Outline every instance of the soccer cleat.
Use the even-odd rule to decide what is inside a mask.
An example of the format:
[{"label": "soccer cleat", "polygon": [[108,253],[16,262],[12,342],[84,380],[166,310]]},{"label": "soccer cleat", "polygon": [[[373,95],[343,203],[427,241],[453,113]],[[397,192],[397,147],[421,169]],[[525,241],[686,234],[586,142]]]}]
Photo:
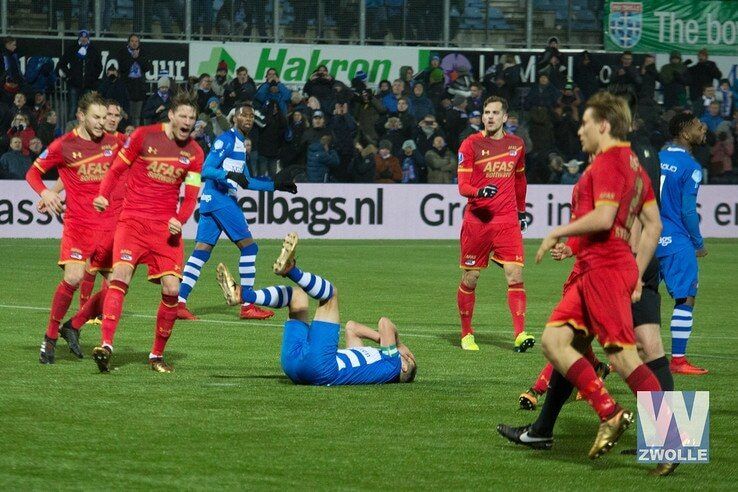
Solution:
[{"label": "soccer cleat", "polygon": [[44,340],[41,345],[39,356],[39,362],[42,364],[55,364],[55,352],[56,340],[52,339],[45,335]]},{"label": "soccer cleat", "polygon": [[79,338],[80,334],[79,330],[75,330],[72,326],[71,319],[65,322],[60,328],[60,336],[66,340],[68,344],[71,353],[72,353],[79,358],[83,358],[83,353],[79,345]]},{"label": "soccer cleat", "polygon": [[553,445],[553,438],[544,436],[537,435],[532,429],[532,424],[520,427],[514,427],[503,424],[499,424],[496,428],[499,434],[516,444],[526,446],[533,449],[546,450],[550,450]]},{"label": "soccer cleat", "polygon": [[219,263],[216,268],[216,279],[221,288],[227,304],[230,306],[234,306],[241,303],[241,297],[240,288],[226,267],[223,263]]},{"label": "soccer cleat", "polygon": [[535,344],[535,338],[531,335],[524,331],[515,337],[514,348],[514,352],[522,353],[533,347]]},{"label": "soccer cleat", "polygon": [[680,463],[658,463],[655,469],[649,471],[647,475],[653,476],[664,477],[669,475],[674,472],[674,471]]},{"label": "soccer cleat", "polygon": [[188,310],[186,303],[179,301],[177,311],[177,319],[182,320],[196,320],[199,318]]},{"label": "soccer cleat", "polygon": [[475,342],[474,335],[470,333],[461,338],[461,349],[469,351],[479,351],[479,346]]},{"label": "soccer cleat", "polygon": [[268,310],[254,304],[249,304],[241,307],[239,318],[242,319],[254,319],[258,320],[270,318],[274,316],[274,311]]},{"label": "soccer cleat", "polygon": [[298,237],[296,233],[290,233],[284,238],[282,249],[279,256],[273,266],[274,273],[284,277],[295,263],[295,254],[298,242]]},{"label": "soccer cleat", "polygon": [[672,374],[695,375],[703,375],[708,373],[709,371],[703,368],[698,367],[693,365],[688,361],[686,357],[673,357],[670,363],[670,370]]},{"label": "soccer cleat", "polygon": [[100,372],[103,373],[110,373],[110,361],[112,353],[108,347],[104,346],[102,347],[94,347],[92,354],[93,359],[96,363]]},{"label": "soccer cleat", "polygon": [[165,362],[164,362],[162,357],[150,357],[149,362],[150,366],[153,371],[161,373],[170,373],[174,371],[173,367]]},{"label": "soccer cleat", "polygon": [[633,421],[633,412],[625,409],[621,409],[612,417],[605,422],[601,422],[599,427],[598,432],[592,447],[589,452],[589,458],[594,460],[606,453],[615,445],[620,437]]},{"label": "soccer cleat", "polygon": [[102,325],[102,315],[98,315],[100,316],[87,320],[85,324],[96,325]]},{"label": "soccer cleat", "polygon": [[538,401],[538,397],[542,395],[542,393],[538,393],[535,389],[531,388],[520,395],[519,400],[519,408],[522,410],[527,410],[532,411],[536,409]]}]

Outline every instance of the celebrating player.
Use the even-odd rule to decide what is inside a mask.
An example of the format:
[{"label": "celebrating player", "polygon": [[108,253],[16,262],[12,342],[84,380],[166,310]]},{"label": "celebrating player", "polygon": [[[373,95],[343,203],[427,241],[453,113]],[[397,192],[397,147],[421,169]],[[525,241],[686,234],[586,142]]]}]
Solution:
[{"label": "celebrating player", "polygon": [[[241,319],[265,319],[273,316],[274,312],[257,306],[248,300],[252,297],[255,278],[255,263],[258,247],[252,237],[242,211],[236,200],[236,186],[257,191],[272,191],[277,190],[297,193],[295,182],[273,181],[267,178],[251,178],[247,164],[249,153],[246,147],[250,142],[244,135],[250,131],[254,122],[254,112],[251,106],[245,105],[236,109],[234,117],[234,128],[218,137],[204,163],[202,176],[205,182],[200,204],[200,219],[198,225],[195,248],[185,267],[179,293],[179,305],[177,315],[179,319],[197,319],[186,307],[187,300],[199,277],[204,264],[209,260],[212,251],[223,231],[240,250],[239,270],[241,286],[240,290],[242,305],[240,315]],[[218,277],[221,284],[227,281],[223,266],[218,265]]]},{"label": "celebrating player", "polygon": [[690,364],[685,355],[688,341],[693,325],[693,312],[698,285],[698,267],[697,258],[706,256],[707,252],[699,228],[699,219],[696,209],[696,202],[703,171],[691,154],[692,147],[704,143],[707,127],[692,114],[682,113],[674,116],[668,128],[674,141],[659,153],[661,164],[661,216],[664,227],[656,252],[660,263],[661,275],[675,304],[671,320],[672,349],[671,372],[678,374],[706,375],[707,370]]},{"label": "celebrating player", "polygon": [[[536,261],[540,262],[546,252],[556,247],[562,237],[579,236],[574,267],[565,285],[562,299],[550,316],[542,337],[544,354],[558,372],[567,378],[598,413],[601,423],[589,456],[593,460],[608,451],[633,420],[632,412],[622,408],[613,400],[592,366],[576,349],[586,347],[595,335],[605,350],[612,365],[633,391],[658,391],[662,388],[653,373],[638,357],[632,321],[631,302],[640,299],[642,288],[641,279],[655,249],[662,228],[649,179],[626,140],[631,124],[631,114],[625,100],[601,91],[588,101],[579,135],[584,151],[596,156],[575,187],[572,196],[572,220],[568,225],[556,227],[543,241],[536,255]],[[643,226],[635,258],[628,243],[633,223],[637,216]]]},{"label": "celebrating player", "polygon": [[[109,207],[116,184],[128,170],[128,181],[122,208],[115,233],[113,251],[113,266],[109,288],[104,300],[101,344],[92,351],[100,372],[109,372],[115,331],[119,322],[125,296],[136,266],[144,262],[148,267],[148,277],[150,281],[161,284],[162,297],[157,314],[153,347],[149,356],[150,367],[156,372],[172,372],[172,367],[163,361],[163,352],[176,319],[178,294],[183,260],[182,226],[190,217],[196,206],[204,155],[198,144],[190,138],[197,112],[195,103],[184,93],[172,98],[168,122],[139,128],[129,138],[100,185],[99,194],[94,200],[95,207],[102,212]],[[184,199],[177,210],[182,182],[185,186]]]},{"label": "celebrating player", "polygon": [[71,303],[74,294],[84,274],[85,263],[92,255],[101,236],[100,225],[104,217],[95,212],[92,202],[97,193],[98,188],[118,149],[116,138],[104,132],[104,123],[107,112],[104,100],[95,92],[90,92],[80,98],[77,115],[80,124],[75,129],[52,142],[47,149],[34,163],[27,173],[26,179],[30,185],[41,197],[41,207],[58,215],[62,213],[64,206],[58,192],[47,188],[42,181],[43,174],[58,166],[61,180],[66,191],[66,208],[59,260],[58,264],[64,269],[63,279],[56,288],[52,302],[50,317],[39,357],[41,364],[51,364],[55,362],[55,348],[59,333],[59,326]]},{"label": "celebrating player", "polygon": [[522,139],[504,131],[504,124],[507,120],[508,102],[503,98],[492,96],[485,101],[483,114],[484,130],[465,139],[459,149],[458,185],[460,194],[468,198],[468,204],[465,210],[461,233],[461,250],[460,267],[463,271],[457,294],[457,302],[461,320],[461,347],[465,350],[480,350],[474,339],[474,331],[471,325],[475,301],[475,290],[481,270],[488,266],[489,259],[502,266],[508,286],[508,303],[514,327],[514,351],[523,353],[534,345],[536,339],[525,331],[526,296],[522,273],[524,255],[521,231],[527,228],[525,213],[526,202],[525,149]]}]

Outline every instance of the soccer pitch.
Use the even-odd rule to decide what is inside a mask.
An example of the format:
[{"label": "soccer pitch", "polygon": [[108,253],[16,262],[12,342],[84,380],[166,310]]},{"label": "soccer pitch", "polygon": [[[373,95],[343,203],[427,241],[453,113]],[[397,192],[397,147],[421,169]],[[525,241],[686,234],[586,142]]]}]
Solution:
[{"label": "soccer pitch", "polygon": [[[343,321],[351,319],[372,323],[385,314],[397,323],[401,336],[418,358],[418,374],[415,384],[374,387],[308,387],[291,385],[280,369],[279,355],[284,309],[267,321],[239,321],[238,308],[226,307],[215,279],[215,265],[221,260],[236,272],[237,249],[225,241],[216,248],[187,304],[202,320],[176,323],[165,357],[177,369],[171,374],[155,374],[146,364],[159,297],[158,287],[145,281],[145,270],[135,275],[117,334],[112,374],[100,374],[88,353],[99,341],[99,326],[86,325],[80,339],[87,358],[77,361],[60,339],[55,366],[41,366],[37,360],[53,290],[62,276],[57,266],[58,240],[0,240],[0,355],[0,411],[4,421],[0,450],[0,489],[285,489],[572,489],[605,490],[645,488],[662,490],[725,489],[734,486],[737,476],[732,430],[738,420],[738,398],[733,390],[738,377],[738,349],[736,284],[738,240],[707,240],[708,256],[700,260],[701,282],[688,352],[695,363],[711,370],[706,377],[675,376],[676,389],[711,391],[711,464],[680,466],[674,475],[660,480],[645,475],[652,465],[642,465],[619,451],[635,445],[635,425],[612,452],[592,463],[586,455],[597,430],[598,419],[586,403],[570,403],[561,414],[553,451],[534,451],[508,443],[494,429],[499,422],[521,425],[534,420],[534,413],[517,410],[517,396],[530,386],[544,362],[539,345],[524,355],[512,353],[512,331],[502,272],[492,267],[480,278],[474,321],[481,352],[467,353],[458,348],[459,326],[456,304],[458,245],[453,241],[300,241],[298,265],[332,280],[338,289]],[[529,264],[524,271],[528,300],[527,326],[538,338],[572,264],[546,259],[541,265]],[[256,287],[283,281],[270,272],[281,241],[259,241]],[[636,400],[616,374],[607,383],[617,401],[634,410]],[[664,346],[670,347],[668,325],[672,304],[662,287]],[[531,261],[539,241],[526,241],[526,256]]]}]

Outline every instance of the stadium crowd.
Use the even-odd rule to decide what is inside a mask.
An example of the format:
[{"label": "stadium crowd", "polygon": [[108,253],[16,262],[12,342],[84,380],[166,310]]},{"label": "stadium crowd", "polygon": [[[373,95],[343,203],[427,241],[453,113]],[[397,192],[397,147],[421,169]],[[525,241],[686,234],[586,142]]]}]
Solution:
[{"label": "stadium crowd", "polygon": [[[281,169],[295,166],[299,182],[456,183],[457,151],[464,138],[480,130],[482,103],[491,94],[507,98],[511,109],[505,130],[521,137],[526,145],[528,183],[576,183],[588,159],[582,151],[577,133],[584,104],[601,87],[600,68],[586,51],[576,57],[573,80],[566,77],[567,55],[559,52],[557,39],[553,37],[538,59],[535,84],[522,83],[522,67],[513,54],[507,54],[478,81],[466,68],[445,74],[438,56],[432,56],[426,67],[402,66],[395,80],[382,80],[375,88],[367,84],[367,74],[359,70],[352,80],[335,80],[324,66],[319,66],[299,90],[284,84],[275,70],[268,70],[264,80],[254,81],[244,59],[231,79],[226,62],[220,61],[214,74],[193,75],[179,84],[164,74],[151,91],[144,75],[152,68],[145,42],[133,33],[114,56],[117,66],[109,63],[103,74],[101,54],[85,29],[53,69],[22,72],[19,60],[22,48],[13,37],[5,38],[2,50],[0,118],[0,179],[22,179],[35,158],[58,136],[72,127],[78,96],[92,89],[120,104],[125,114],[119,130],[129,134],[137,126],[165,120],[172,97],[179,90],[189,91],[197,100],[199,113],[194,137],[206,153],[215,138],[230,127],[234,105],[249,101],[256,110],[256,124],[247,136],[251,141],[251,175],[272,177]],[[634,65],[632,52],[623,52],[618,65],[613,68],[610,83],[630,87],[638,96],[637,130],[646,134],[657,149],[666,144],[668,123],[677,112],[693,111],[708,128],[706,144],[694,151],[711,183],[738,183],[738,154],[733,150],[738,137],[738,82],[731,86],[704,49],[696,54],[698,61],[684,60],[680,52],[672,51],[669,64],[657,68],[654,56],[646,56],[642,66]],[[66,82],[68,107],[51,107],[50,96],[56,85],[38,83],[55,75]],[[71,121],[61,129],[60,111]]]}]

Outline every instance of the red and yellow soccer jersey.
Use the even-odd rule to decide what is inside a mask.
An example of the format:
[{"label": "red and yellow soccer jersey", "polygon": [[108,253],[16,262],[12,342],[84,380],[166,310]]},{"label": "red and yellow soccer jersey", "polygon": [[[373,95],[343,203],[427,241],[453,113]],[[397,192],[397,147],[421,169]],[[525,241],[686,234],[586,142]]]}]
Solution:
[{"label": "red and yellow soccer jersey", "polygon": [[575,270],[581,272],[601,267],[616,268],[635,267],[635,259],[628,242],[630,237],[630,230],[634,221],[640,213],[643,206],[652,201],[655,206],[655,196],[648,176],[628,144],[614,146],[597,155],[590,166],[585,170],[572,192],[572,221],[584,215],[600,205],[614,205],[618,207],[615,220],[610,230],[582,236],[577,241],[577,251]]},{"label": "red and yellow soccer jersey", "polygon": [[100,183],[113,161],[118,150],[117,138],[105,133],[99,141],[86,140],[79,136],[76,129],[53,141],[46,150],[36,160],[33,165],[43,174],[56,166],[59,171],[59,175],[64,185],[65,193],[66,211],[64,217],[65,224],[87,227],[96,227],[100,224],[101,216],[94,208],[92,204],[93,199],[97,196]]},{"label": "red and yellow soccer jersey", "polygon": [[[115,186],[109,198],[109,206],[102,215],[101,228],[105,230],[114,230],[119,216],[122,210],[127,184],[128,173],[127,171],[118,178]],[[123,147],[128,137],[123,133],[117,131],[109,134],[116,138],[119,144],[119,150]]]},{"label": "red and yellow soccer jersey", "polygon": [[[486,137],[483,131],[465,138],[459,149],[458,181],[460,193],[469,198],[464,217],[465,221],[488,223],[518,223],[518,212],[525,211],[526,180],[525,175],[525,149],[523,140],[512,134],[505,133],[501,139]],[[495,185],[498,189],[497,194],[490,198],[480,198],[476,197],[476,191],[488,185]]]},{"label": "red and yellow soccer jersey", "polygon": [[136,216],[148,219],[167,221],[177,214],[181,185],[188,179],[194,179],[199,183],[204,157],[202,149],[194,140],[188,139],[184,144],[169,138],[164,130],[163,123],[139,128],[133,132],[119,153],[117,157],[129,166],[127,184],[121,217]]}]

